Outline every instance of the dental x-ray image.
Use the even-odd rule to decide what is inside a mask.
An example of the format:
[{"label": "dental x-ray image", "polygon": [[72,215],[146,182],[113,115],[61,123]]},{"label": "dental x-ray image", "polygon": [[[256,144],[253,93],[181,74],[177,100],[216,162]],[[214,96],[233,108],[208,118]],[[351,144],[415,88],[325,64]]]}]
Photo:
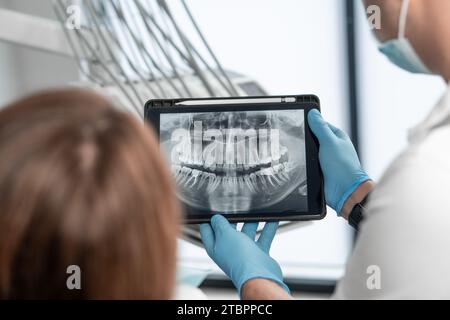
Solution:
[{"label": "dental x-ray image", "polygon": [[172,172],[178,187],[178,195],[181,201],[192,209],[227,214],[261,212],[278,214],[287,211],[305,212],[308,210],[304,110],[267,110],[261,111],[212,112],[192,113],[170,113],[160,114],[160,131],[161,147],[172,168]]}]

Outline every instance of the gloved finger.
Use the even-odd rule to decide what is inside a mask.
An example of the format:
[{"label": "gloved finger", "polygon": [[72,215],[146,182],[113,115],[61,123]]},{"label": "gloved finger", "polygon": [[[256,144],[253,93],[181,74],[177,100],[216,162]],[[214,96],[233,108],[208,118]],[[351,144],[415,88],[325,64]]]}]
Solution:
[{"label": "gloved finger", "polygon": [[258,227],[258,223],[254,222],[256,223],[245,223],[241,231],[243,233],[247,235],[250,239],[254,241],[256,236],[256,232]]},{"label": "gloved finger", "polygon": [[331,129],[328,124],[323,118],[319,111],[316,109],[314,109],[308,112],[308,122],[310,127],[314,134],[318,139],[321,144],[331,139],[334,135]]},{"label": "gloved finger", "polygon": [[213,230],[216,237],[219,236],[225,231],[229,228],[232,229],[231,225],[230,224],[226,218],[220,215],[216,215],[211,218],[211,225]]},{"label": "gloved finger", "polygon": [[214,233],[212,228],[210,224],[205,223],[200,225],[200,232],[202,241],[205,248],[209,256],[213,253],[213,252],[215,240]]},{"label": "gloved finger", "polygon": [[264,252],[269,253],[271,245],[277,230],[279,223],[277,222],[268,222],[270,223],[266,223],[257,242],[258,245]]},{"label": "gloved finger", "polygon": [[341,139],[345,139],[349,137],[348,136],[344,131],[339,128],[338,128],[331,124],[328,124],[330,128],[334,134],[336,136]]},{"label": "gloved finger", "polygon": [[237,223],[232,223],[231,226],[233,229],[237,229]]}]

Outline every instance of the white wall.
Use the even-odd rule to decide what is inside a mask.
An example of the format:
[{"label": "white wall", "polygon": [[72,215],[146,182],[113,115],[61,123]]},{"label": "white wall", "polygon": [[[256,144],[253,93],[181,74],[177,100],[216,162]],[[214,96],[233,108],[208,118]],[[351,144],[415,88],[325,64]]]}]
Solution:
[{"label": "white wall", "polygon": [[[0,42],[0,107],[23,95],[28,94],[34,91],[56,86],[61,86],[78,79],[79,75],[76,64],[73,60],[14,45],[7,43]],[[0,0],[0,8],[4,8],[44,17],[50,18],[54,18],[50,0]]]}]

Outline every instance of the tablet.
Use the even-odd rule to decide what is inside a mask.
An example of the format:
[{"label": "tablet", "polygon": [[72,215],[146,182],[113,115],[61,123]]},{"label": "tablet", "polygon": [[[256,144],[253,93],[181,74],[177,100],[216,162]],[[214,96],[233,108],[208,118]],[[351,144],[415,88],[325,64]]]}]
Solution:
[{"label": "tablet", "polygon": [[318,157],[319,146],[307,123],[307,112],[313,109],[320,109],[319,98],[313,95],[294,96],[246,97],[233,98],[149,100],[145,107],[145,117],[157,131],[161,149],[172,172],[177,188],[177,194],[184,207],[186,223],[207,223],[214,214],[222,214],[231,222],[260,221],[284,221],[315,220],[323,218],[326,213],[323,188],[323,180]]}]

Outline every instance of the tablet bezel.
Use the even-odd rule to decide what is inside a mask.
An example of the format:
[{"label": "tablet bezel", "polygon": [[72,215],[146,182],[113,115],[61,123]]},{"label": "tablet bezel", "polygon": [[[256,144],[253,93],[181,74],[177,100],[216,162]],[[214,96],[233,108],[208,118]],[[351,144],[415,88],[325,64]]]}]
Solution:
[{"label": "tablet bezel", "polygon": [[[319,220],[324,218],[326,214],[326,208],[324,196],[323,177],[318,157],[319,153],[319,145],[318,141],[309,128],[307,115],[310,110],[317,109],[320,111],[320,101],[315,95],[304,95],[294,96],[282,96],[218,98],[184,99],[159,99],[149,100],[145,106],[145,120],[150,122],[153,126],[157,134],[159,143],[160,117],[161,114],[176,113],[221,112],[251,111],[268,110],[304,110],[305,118],[305,138],[307,179],[308,197],[308,212],[302,212],[294,210],[281,212],[278,214],[251,213],[245,214],[238,213],[234,214],[223,214],[230,222],[271,221],[296,221]],[[189,224],[195,224],[208,222],[212,216],[212,212],[195,209],[185,205],[187,211],[198,212],[198,214],[190,214],[184,216],[184,223]],[[279,98],[280,102],[255,102],[258,101],[266,101]],[[215,102],[222,102],[226,100],[226,103],[215,104]],[[251,103],[241,103],[246,100]],[[195,104],[197,100],[199,103]]]}]

